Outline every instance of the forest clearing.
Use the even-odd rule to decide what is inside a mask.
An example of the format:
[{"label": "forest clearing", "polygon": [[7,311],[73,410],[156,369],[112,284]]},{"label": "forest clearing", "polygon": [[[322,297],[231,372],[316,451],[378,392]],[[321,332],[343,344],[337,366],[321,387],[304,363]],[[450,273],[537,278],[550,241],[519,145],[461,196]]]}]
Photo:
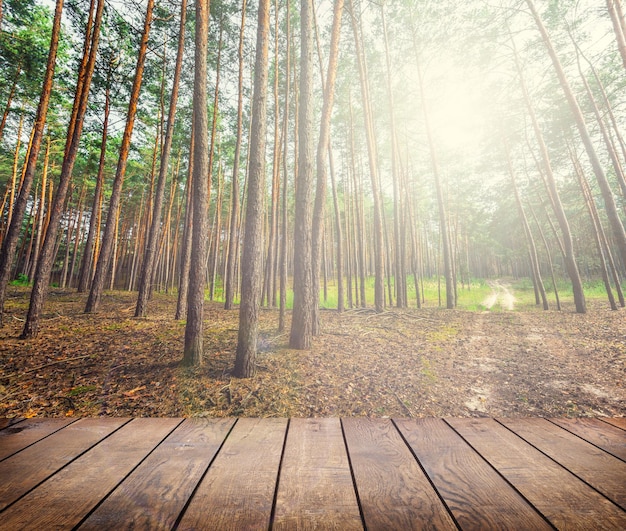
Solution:
[{"label": "forest clearing", "polygon": [[237,336],[237,311],[226,311],[218,302],[207,303],[204,339],[206,347],[204,364],[197,368],[185,368],[180,365],[185,322],[172,320],[176,299],[173,295],[155,294],[149,319],[133,318],[133,294],[125,292],[106,293],[101,314],[82,314],[83,296],[67,290],[53,289],[41,334],[36,340],[17,340],[28,295],[24,288],[13,288],[7,303],[8,318],[0,339],[0,417],[27,416],[196,416],[301,417],[332,416],[415,417],[438,416],[623,416],[626,412],[626,323],[622,312],[611,311],[604,301],[590,300],[591,311],[583,315],[573,313],[573,302],[566,303],[565,311],[542,311],[527,303],[519,303],[516,310],[447,310],[434,307],[376,312],[370,309],[353,309],[340,314],[332,310],[322,311],[323,331],[308,352],[288,349],[288,336],[277,332],[278,310],[263,310],[260,317],[260,348],[255,379],[232,378]]},{"label": "forest clearing", "polygon": [[0,0],[0,416],[226,416],[291,417],[342,416],[621,416],[625,415],[626,141],[626,18],[622,0],[511,1],[231,0],[89,0]]}]

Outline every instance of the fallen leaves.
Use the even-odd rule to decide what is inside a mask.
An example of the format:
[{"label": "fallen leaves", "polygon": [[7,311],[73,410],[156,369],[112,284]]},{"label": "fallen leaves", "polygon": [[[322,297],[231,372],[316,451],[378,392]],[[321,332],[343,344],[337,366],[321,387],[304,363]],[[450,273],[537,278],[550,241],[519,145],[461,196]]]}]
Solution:
[{"label": "fallen leaves", "polygon": [[[277,333],[277,311],[261,311],[261,345],[257,359],[257,375],[251,379],[232,379],[237,330],[237,312],[224,311],[218,303],[205,305],[205,364],[199,368],[181,368],[184,325],[172,319],[176,297],[154,294],[147,319],[128,318],[135,294],[120,292],[105,295],[101,314],[83,314],[84,300],[74,292],[59,290],[49,303],[54,319],[43,322],[40,338],[18,342],[21,323],[13,318],[0,332],[0,416],[222,416],[289,417],[369,415],[373,416],[572,415],[625,414],[624,364],[626,328],[623,313],[605,311],[603,305],[591,303],[589,313],[523,311],[487,313],[442,310],[435,308],[377,313],[372,311],[322,312],[322,332],[309,352],[287,349],[287,336]],[[28,294],[24,289],[10,299],[6,312],[20,318]]]}]

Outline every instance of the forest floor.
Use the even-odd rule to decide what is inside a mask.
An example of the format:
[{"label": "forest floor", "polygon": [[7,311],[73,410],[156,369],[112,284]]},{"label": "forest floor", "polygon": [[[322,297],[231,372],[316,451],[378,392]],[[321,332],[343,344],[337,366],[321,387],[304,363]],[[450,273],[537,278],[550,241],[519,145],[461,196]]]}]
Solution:
[{"label": "forest floor", "polygon": [[288,335],[277,333],[278,311],[261,311],[261,340],[255,379],[231,379],[236,344],[238,311],[224,311],[219,303],[205,304],[205,363],[198,369],[180,367],[185,323],[173,321],[176,297],[156,294],[149,306],[150,318],[133,319],[136,293],[116,292],[105,294],[99,314],[82,314],[86,297],[73,291],[51,290],[38,339],[18,340],[28,302],[27,288],[9,287],[5,325],[0,331],[0,417],[63,416],[251,416],[255,417],[362,416],[622,416],[626,414],[626,322],[623,311],[612,312],[604,301],[590,301],[588,314],[579,315],[566,305],[563,311],[544,311],[529,307],[508,310],[507,292],[514,298],[511,288],[501,289],[502,283],[493,289],[503,299],[488,311],[447,310],[431,308],[376,313],[371,310],[322,311],[322,333],[308,352],[287,349]]}]

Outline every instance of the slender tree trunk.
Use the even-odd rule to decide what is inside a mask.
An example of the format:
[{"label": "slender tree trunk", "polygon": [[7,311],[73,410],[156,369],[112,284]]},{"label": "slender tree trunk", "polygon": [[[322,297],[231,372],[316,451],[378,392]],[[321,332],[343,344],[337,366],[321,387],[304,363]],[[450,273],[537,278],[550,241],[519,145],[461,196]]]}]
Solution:
[{"label": "slender tree trunk", "polygon": [[105,92],[105,102],[100,154],[98,170],[94,192],[87,240],[84,247],[79,278],[78,292],[86,292],[91,283],[92,275],[92,265],[97,259],[94,252],[96,247],[95,240],[99,240],[99,233],[101,212],[101,208],[104,186],[104,174],[106,158],[106,150],[108,134],[108,126],[110,110],[110,87],[111,67],[107,76],[107,84]]},{"label": "slender tree trunk", "polygon": [[509,173],[517,206],[519,211],[521,221],[527,240],[528,247],[533,276],[535,280],[535,284],[542,301],[544,311],[549,309],[546,293],[539,266],[537,250],[530,226],[528,220],[524,211],[517,184],[510,156],[509,148],[505,141],[504,149]]},{"label": "slender tree trunk", "polygon": [[610,305],[613,310],[617,309],[610,285],[608,269],[610,269],[621,308],[626,305],[620,279],[604,229],[594,201],[591,189],[582,169],[579,161],[570,148],[568,148],[569,153],[575,168],[585,201],[592,223],[592,229],[596,245],[601,261],[601,267],[603,279]]},{"label": "slender tree trunk", "polygon": [[[98,4],[95,21],[91,38],[91,44],[88,48],[89,34],[85,36],[85,49],[84,60],[85,68],[80,70],[76,87],[76,93],[72,115],[72,120],[70,121],[58,188],[50,210],[50,216],[47,230],[36,272],[25,325],[22,334],[22,338],[35,337],[39,329],[39,318],[45,301],[53,263],[56,238],[65,200],[78,150],[89,94],[89,89],[96,62],[96,54],[100,37],[100,26],[104,9],[104,0],[98,0]],[[27,187],[25,178],[22,192]],[[34,168],[36,161],[33,161],[33,173]]]},{"label": "slender tree trunk", "polygon": [[11,225],[11,221],[13,216],[15,197],[17,182],[17,175],[20,155],[21,139],[23,124],[23,113],[20,118],[17,135],[16,145],[14,153],[14,158],[10,183],[8,204],[7,221],[6,223],[7,227]]},{"label": "slender tree trunk", "polygon": [[448,223],[441,179],[434,141],[430,126],[429,115],[426,107],[422,74],[416,50],[416,56],[418,76],[420,87],[422,109],[428,140],[431,161],[435,183],[439,216],[441,244],[443,248],[444,273],[446,288],[446,309],[452,309],[456,306],[455,293],[455,287],[453,279],[453,271],[450,242],[448,230]]},{"label": "slender tree trunk", "polygon": [[548,191],[563,237],[563,249],[566,268],[571,281],[577,313],[586,313],[586,303],[582,283],[575,257],[572,235],[566,215],[556,185],[548,152],[527,88],[519,60],[515,51],[514,58],[523,97],[530,117],[543,164],[541,168],[544,176]]},{"label": "slender tree trunk", "polygon": [[242,264],[242,278],[238,341],[233,375],[240,378],[248,378],[254,375],[258,333],[258,314],[260,309],[263,271],[262,263],[263,245],[263,238],[262,234],[265,161],[265,139],[266,131],[269,29],[270,0],[259,1],[255,68],[254,73],[254,96],[253,100],[249,168],[247,187],[246,210]]},{"label": "slender tree trunk", "polygon": [[89,313],[97,311],[104,288],[105,279],[110,265],[116,227],[120,205],[121,193],[135,120],[138,102],[143,76],[149,34],[152,21],[152,14],[154,6],[154,0],[148,0],[147,7],[138,55],[136,70],[128,108],[126,125],[122,139],[116,172],[112,188],[108,214],[100,251],[92,284],[84,312]]},{"label": "slender tree trunk", "polygon": [[312,325],[313,309],[316,298],[312,283],[312,226],[313,172],[313,132],[312,128],[313,112],[312,90],[313,50],[312,9],[311,0],[301,0],[301,48],[299,94],[299,121],[298,136],[299,140],[298,173],[296,188],[294,226],[294,300],[289,344],[292,349],[308,349],[311,345],[313,329]]},{"label": "slender tree trunk", "polygon": [[[581,110],[574,94],[568,82],[558,57],[547,32],[532,0],[526,0],[550,56],[558,78],[576,122],[579,132],[604,199],[605,206],[614,237],[623,263],[626,264],[626,233],[618,213],[614,197],[604,171],[596,153]],[[582,309],[577,306],[577,310],[580,314]]]},{"label": "slender tree trunk", "polygon": [[210,0],[196,0],[196,11],[195,62],[193,101],[194,119],[194,161],[192,182],[193,186],[192,201],[193,221],[189,284],[187,300],[187,320],[185,330],[185,338],[183,364],[189,366],[196,366],[202,363],[203,353],[203,323],[204,293],[207,249],[206,234],[208,215],[207,209],[209,190],[208,191],[209,157],[207,102],[207,63],[209,16]]},{"label": "slender tree trunk", "polygon": [[600,237],[601,226],[597,217],[597,212],[594,212],[595,205],[592,208],[593,199],[584,175],[577,162],[576,165],[576,171],[581,189],[590,218],[592,226],[592,232],[594,237],[594,241],[600,260],[600,264],[601,274],[611,309],[616,311],[618,308],[611,287],[603,243]]},{"label": "slender tree trunk", "polygon": [[245,24],[247,0],[242,0],[242,7],[241,24],[239,37],[238,58],[239,69],[238,78],[238,92],[237,125],[231,192],[231,206],[229,240],[225,284],[225,309],[232,309],[233,305],[236,280],[235,273],[235,268],[239,251],[239,235],[240,197],[239,174],[243,126],[243,106],[244,58],[243,54],[245,31]]},{"label": "slender tree trunk", "polygon": [[623,22],[620,18],[621,12],[621,0],[606,0],[608,12],[612,22],[616,39],[618,49],[621,56],[624,68],[626,69],[626,36],[624,32]]},{"label": "slender tree trunk", "polygon": [[[284,132],[283,141],[283,156],[282,160],[283,172],[283,180],[281,214],[281,237],[279,266],[280,272],[279,321],[278,332],[283,332],[286,327],[285,320],[287,293],[287,253],[288,247],[287,243],[288,227],[287,215],[288,207],[288,164],[287,160],[288,146],[289,104],[291,88],[291,39],[290,16],[290,3],[286,2],[286,22],[285,85],[285,95],[283,119],[283,128]],[[295,152],[293,157],[297,158]]]},{"label": "slender tree trunk", "polygon": [[189,160],[186,185],[185,202],[185,221],[183,235],[181,245],[181,252],[177,304],[175,319],[178,320],[182,319],[186,316],[191,255],[193,223],[193,185],[195,138],[195,125],[192,117],[192,129],[190,141]]},{"label": "slender tree trunk", "polygon": [[557,283],[555,276],[553,263],[551,250],[544,233],[538,220],[538,218],[531,205],[530,209],[545,249],[551,276],[551,280],[553,285],[553,291],[554,291],[557,308],[558,311],[561,311],[561,306]]},{"label": "slender tree trunk", "polygon": [[320,332],[319,302],[320,280],[320,265],[324,214],[326,199],[327,180],[330,142],[330,124],[334,99],[335,86],[339,51],[339,46],[344,0],[335,0],[326,81],[322,80],[324,87],[324,98],[320,123],[320,134],[317,149],[316,161],[317,175],[317,181],[313,214],[312,253],[312,287],[314,299],[312,322],[312,334],[317,336]]},{"label": "slender tree trunk", "polygon": [[333,157],[332,150],[329,145],[329,161],[331,185],[331,189],[333,201],[334,216],[336,235],[337,254],[336,258],[337,262],[337,293],[338,301],[337,306],[338,312],[343,312],[345,308],[344,303],[344,260],[343,239],[341,215],[338,198]]},{"label": "slender tree trunk", "polygon": [[373,252],[375,279],[375,308],[377,312],[383,312],[385,303],[384,280],[384,255],[383,224],[381,198],[379,186],[378,167],[374,128],[364,54],[362,47],[361,38],[359,34],[355,12],[353,5],[353,0],[349,0],[348,4],[350,12],[355,44],[355,52],[357,59],[362,97],[364,108],[364,115],[372,193],[374,210],[374,248]]},{"label": "slender tree trunk", "polygon": [[181,0],[178,47],[168,113],[167,126],[162,152],[152,215],[152,221],[148,237],[139,283],[139,290],[135,313],[135,317],[145,317],[147,313],[147,304],[152,288],[152,280],[154,273],[156,250],[156,245],[160,238],[161,230],[161,214],[164,197],[165,187],[171,149],[179,87],[179,83],[181,75],[184,45],[187,0]]},{"label": "slender tree trunk", "polygon": [[278,19],[279,9],[278,2],[274,1],[274,8],[275,19],[274,28],[274,55],[273,84],[274,122],[272,160],[272,181],[269,228],[269,234],[266,258],[262,304],[264,299],[268,307],[275,306],[276,299],[275,274],[277,264],[275,259],[277,255],[276,250],[278,241],[280,188],[280,172],[281,150],[280,135],[279,84],[279,67],[278,63],[279,41],[279,30]]},{"label": "slender tree trunk", "polygon": [[401,245],[400,238],[401,231],[400,227],[401,209],[400,204],[401,200],[399,167],[399,155],[397,141],[395,118],[393,90],[391,80],[391,63],[389,53],[389,45],[387,28],[384,8],[384,4],[381,4],[381,14],[385,52],[386,79],[389,104],[390,128],[392,169],[394,213],[393,227],[394,233],[394,273],[396,300],[396,304],[398,308],[407,307],[406,276],[402,254],[404,246]]}]

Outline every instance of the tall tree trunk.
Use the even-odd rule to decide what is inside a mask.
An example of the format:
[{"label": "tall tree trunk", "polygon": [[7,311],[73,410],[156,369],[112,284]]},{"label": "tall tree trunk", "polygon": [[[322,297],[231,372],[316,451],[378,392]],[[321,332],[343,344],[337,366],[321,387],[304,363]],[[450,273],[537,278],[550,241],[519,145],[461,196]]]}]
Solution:
[{"label": "tall tree trunk", "polygon": [[275,0],[274,58],[273,78],[274,128],[273,134],[274,140],[272,155],[272,178],[271,201],[270,207],[271,211],[268,243],[265,264],[265,271],[262,303],[264,298],[268,307],[274,307],[276,302],[276,293],[275,278],[278,237],[279,223],[280,181],[280,172],[281,150],[280,136],[279,85],[279,67],[278,63],[279,41],[279,9],[278,2]]},{"label": "tall tree trunk", "polygon": [[[10,226],[13,215],[16,189],[17,184],[17,175],[20,156],[21,139],[23,124],[23,113],[20,117],[14,154],[14,158],[10,183],[9,194],[7,218],[6,226]],[[1,211],[0,214],[4,214]]]},{"label": "tall tree trunk", "polygon": [[235,268],[239,251],[239,235],[240,197],[239,174],[243,126],[243,105],[244,59],[243,54],[245,31],[245,24],[247,0],[242,0],[242,10],[238,52],[238,63],[239,67],[238,78],[238,97],[236,138],[231,189],[231,206],[230,219],[229,242],[225,280],[225,309],[232,309],[234,301],[234,295],[236,282]]},{"label": "tall tree trunk", "polygon": [[104,288],[105,279],[110,265],[115,233],[120,205],[121,193],[135,120],[138,102],[143,76],[149,34],[152,21],[152,14],[154,6],[154,0],[148,0],[142,35],[138,53],[137,64],[128,108],[126,124],[122,139],[115,177],[113,183],[106,224],[95,272],[85,309],[86,313],[97,311]]},{"label": "tall tree trunk", "polygon": [[338,299],[337,308],[338,312],[343,312],[345,308],[344,303],[344,260],[343,239],[341,215],[338,198],[333,157],[332,150],[329,145],[329,161],[331,185],[331,189],[333,201],[334,218],[335,224],[337,253],[336,257],[337,263],[337,295]]},{"label": "tall tree trunk", "polygon": [[260,310],[263,268],[262,266],[263,240],[262,232],[265,161],[265,141],[266,131],[269,31],[269,22],[270,0],[259,0],[256,53],[254,73],[254,94],[252,108],[251,138],[249,154],[249,170],[247,184],[246,210],[242,264],[242,277],[238,340],[234,370],[233,375],[240,378],[247,378],[254,375],[258,333],[258,315]]},{"label": "tall tree trunk", "polygon": [[394,214],[393,226],[394,234],[394,279],[396,299],[396,304],[398,308],[407,307],[406,274],[403,258],[403,251],[404,247],[401,243],[400,238],[400,225],[401,211],[400,204],[401,200],[399,167],[399,154],[397,142],[393,90],[391,80],[391,64],[389,52],[389,45],[384,2],[381,6],[381,14],[385,52],[386,77],[389,106],[391,147]]},{"label": "tall tree trunk", "polygon": [[85,117],[92,78],[95,67],[100,34],[100,30],[104,7],[104,0],[98,0],[96,15],[91,36],[86,35],[85,56],[81,65],[76,87],[76,92],[72,114],[68,129],[62,168],[56,193],[50,211],[50,217],[37,269],[35,275],[28,314],[22,335],[23,338],[35,337],[38,332],[40,315],[43,309],[56,253],[57,238],[68,190],[70,188],[73,168],[77,155]]},{"label": "tall tree trunk", "polygon": [[178,290],[177,299],[177,306],[175,316],[176,321],[182,319],[186,316],[190,266],[191,264],[191,253],[193,226],[193,175],[194,171],[195,131],[195,125],[192,118],[188,172],[186,184],[185,211],[185,221],[182,241],[181,244],[181,253]]},{"label": "tall tree trunk", "polygon": [[618,49],[621,56],[624,68],[626,69],[626,36],[624,32],[623,19],[622,21],[623,16],[621,12],[621,0],[606,0],[608,12],[612,22],[616,39]]},{"label": "tall tree trunk", "polygon": [[44,162],[42,174],[41,191],[40,201],[35,223],[37,227],[33,226],[33,230],[36,232],[33,255],[29,267],[24,269],[25,273],[29,278],[33,278],[37,265],[41,248],[41,242],[43,233],[44,225],[45,210],[47,186],[47,180],[49,164],[50,143],[51,143],[49,135],[46,150],[44,157]]},{"label": "tall tree trunk", "polygon": [[561,306],[557,283],[555,276],[553,262],[550,247],[536,215],[531,205],[530,209],[534,220],[546,251],[546,255],[551,276],[551,279],[555,296],[556,303],[558,312],[562,310]]},{"label": "tall tree trunk", "polygon": [[299,140],[298,177],[296,184],[294,227],[294,298],[289,344],[292,349],[308,349],[311,345],[313,328],[312,327],[313,308],[318,294],[313,293],[312,276],[312,225],[313,171],[313,130],[312,126],[313,114],[312,86],[313,54],[312,7],[311,0],[301,0],[301,42],[299,100],[299,121],[298,136]]},{"label": "tall tree trunk", "polygon": [[[577,68],[585,89],[587,96],[592,108],[614,170],[616,179],[621,190],[623,196],[626,197],[626,178],[616,150],[608,129],[602,116],[596,100],[582,69],[580,62],[581,56],[586,59],[568,27],[570,38],[576,49]],[[596,74],[595,70],[589,61],[587,60],[590,65],[597,82],[601,83]],[[600,90],[604,95],[604,88],[600,85]],[[606,103],[609,103],[607,99]],[[608,107],[610,111],[610,105]]]},{"label": "tall tree trunk", "polygon": [[106,158],[106,150],[108,134],[108,128],[110,109],[110,82],[112,65],[109,65],[109,70],[107,76],[107,83],[105,91],[105,101],[102,136],[98,170],[94,192],[87,240],[84,247],[79,278],[78,292],[86,292],[90,286],[92,278],[93,263],[97,260],[97,256],[94,251],[96,247],[95,240],[99,239],[99,234],[101,211],[101,205],[103,196],[104,184],[104,174]]},{"label": "tall tree trunk", "polygon": [[617,309],[610,285],[608,270],[610,270],[621,307],[626,306],[619,276],[612,254],[611,249],[595,204],[591,189],[582,169],[579,161],[572,150],[568,147],[569,153],[575,168],[585,201],[587,209],[591,218],[594,238],[601,261],[601,270],[610,305],[613,310]]},{"label": "tall tree trunk", "polygon": [[[285,95],[283,119],[283,128],[284,132],[283,143],[283,156],[282,160],[283,180],[281,212],[281,237],[279,265],[280,273],[279,320],[279,324],[278,328],[280,332],[284,331],[286,326],[285,321],[287,294],[287,277],[288,223],[287,219],[288,201],[288,161],[287,163],[288,143],[289,105],[291,86],[291,38],[290,15],[290,2],[286,3],[286,22],[285,83]],[[294,157],[297,157],[294,152]]]},{"label": "tall tree trunk", "polygon": [[[618,213],[614,197],[604,171],[596,153],[581,110],[574,94],[568,82],[558,57],[545,27],[536,9],[532,0],[526,0],[550,56],[558,78],[576,122],[579,132],[604,199],[605,206],[614,237],[623,263],[626,264],[626,233]],[[577,307],[577,312],[581,310]]]},{"label": "tall tree trunk", "polygon": [[135,317],[145,317],[147,313],[147,304],[152,288],[152,280],[154,273],[156,246],[161,234],[161,213],[163,204],[166,180],[169,164],[179,88],[183,57],[187,0],[181,0],[178,47],[169,105],[167,124],[162,152],[152,215],[152,221],[149,233],[139,281],[139,290],[135,313]]},{"label": "tall tree trunk", "polygon": [[187,311],[183,364],[189,366],[196,366],[201,364],[203,356],[203,316],[207,245],[206,234],[208,215],[208,189],[209,157],[207,102],[207,61],[210,0],[197,0],[196,5],[195,63],[193,100],[194,120],[194,154],[192,207],[193,211],[193,223]]},{"label": "tall tree trunk", "polygon": [[527,241],[533,275],[537,289],[541,298],[544,311],[549,309],[546,293],[539,266],[537,250],[530,226],[528,220],[524,211],[517,184],[508,146],[505,140],[504,147],[507,165],[515,198],[523,228]]},{"label": "tall tree trunk", "polygon": [[334,99],[341,28],[341,21],[343,12],[344,0],[335,0],[326,81],[322,80],[324,85],[324,98],[320,123],[320,133],[316,157],[317,181],[313,214],[312,253],[312,287],[314,298],[312,321],[312,334],[317,336],[320,332],[319,302],[320,280],[320,265],[324,215],[326,196],[330,141],[330,124]]},{"label": "tall tree trunk", "polygon": [[367,141],[368,156],[374,209],[374,248],[373,252],[374,258],[375,286],[375,308],[377,312],[383,312],[385,303],[384,282],[384,249],[382,208],[380,191],[379,187],[378,166],[374,128],[365,62],[365,58],[353,5],[353,0],[349,0],[348,4],[350,12],[355,46],[364,111],[365,129]]},{"label": "tall tree trunk", "polygon": [[446,309],[452,309],[456,306],[455,293],[456,292],[453,277],[453,271],[450,240],[448,230],[448,223],[443,192],[443,187],[434,142],[433,135],[430,126],[429,116],[426,104],[423,79],[420,62],[418,56],[417,48],[415,48],[416,59],[418,76],[420,88],[422,110],[428,141],[431,161],[435,183],[439,216],[439,228],[441,243],[443,250],[444,274],[446,287]]},{"label": "tall tree trunk", "polygon": [[571,281],[577,313],[586,313],[586,303],[582,283],[575,257],[572,234],[556,185],[548,152],[526,85],[521,66],[517,54],[514,49],[514,58],[522,93],[532,124],[541,156],[543,173],[546,179],[549,195],[551,197],[553,206],[563,237],[564,257],[567,271]]}]

